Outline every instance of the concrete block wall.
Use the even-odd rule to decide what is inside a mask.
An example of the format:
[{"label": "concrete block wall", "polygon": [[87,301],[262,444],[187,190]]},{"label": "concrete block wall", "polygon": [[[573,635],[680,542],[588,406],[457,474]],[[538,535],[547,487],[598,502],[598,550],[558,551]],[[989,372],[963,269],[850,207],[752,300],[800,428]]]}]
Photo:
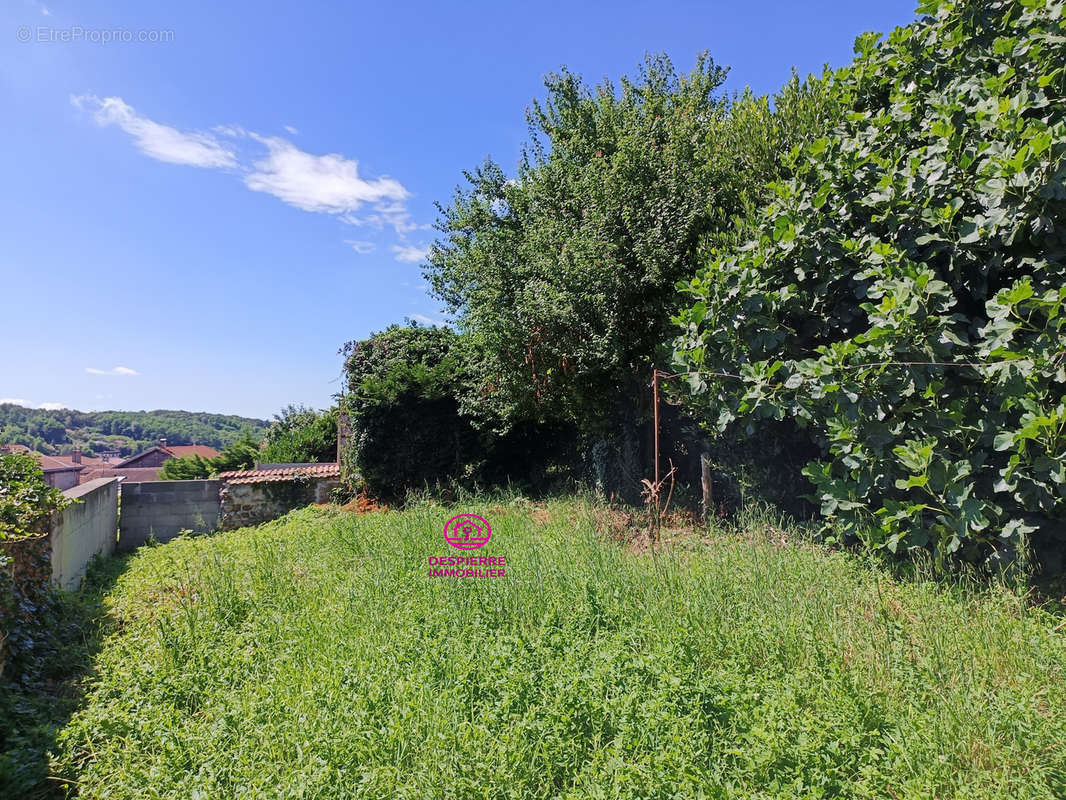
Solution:
[{"label": "concrete block wall", "polygon": [[218,528],[220,480],[198,480],[127,483],[122,486],[120,530],[118,550],[127,551],[141,545],[151,537],[160,542],[170,541],[184,529],[206,534]]},{"label": "concrete block wall", "polygon": [[102,478],[66,490],[63,495],[75,502],[54,515],[51,532],[51,565],[53,582],[65,589],[72,590],[78,588],[90,560],[97,554],[110,555],[115,552],[118,528],[118,478]]}]

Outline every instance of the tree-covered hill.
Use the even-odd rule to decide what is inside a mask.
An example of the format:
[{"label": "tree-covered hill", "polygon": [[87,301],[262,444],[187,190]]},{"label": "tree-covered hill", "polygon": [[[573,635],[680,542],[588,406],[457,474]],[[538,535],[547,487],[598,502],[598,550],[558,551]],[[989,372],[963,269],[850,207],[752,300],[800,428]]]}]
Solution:
[{"label": "tree-covered hill", "polygon": [[0,443],[22,444],[45,453],[66,453],[77,445],[88,453],[114,448],[126,456],[157,444],[162,437],[171,445],[202,444],[221,449],[237,440],[242,430],[249,429],[257,440],[265,434],[267,421],[231,415],[172,410],[83,412],[69,409],[51,410],[32,409],[12,404],[0,404]]}]

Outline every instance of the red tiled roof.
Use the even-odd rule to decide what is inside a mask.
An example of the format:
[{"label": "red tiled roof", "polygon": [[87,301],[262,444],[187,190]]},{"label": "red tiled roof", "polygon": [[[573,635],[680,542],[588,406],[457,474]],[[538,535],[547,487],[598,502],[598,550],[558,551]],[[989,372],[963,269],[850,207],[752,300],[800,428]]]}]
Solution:
[{"label": "red tiled roof", "polygon": [[107,464],[100,458],[83,455],[81,463],[74,463],[72,455],[48,455],[33,451],[23,445],[15,444],[0,445],[0,452],[17,453],[27,453],[37,458],[41,464],[42,468],[47,471],[55,471],[79,469],[101,466]]},{"label": "red tiled roof", "polygon": [[219,451],[209,446],[201,445],[189,445],[185,446],[169,445],[163,449],[176,457],[181,458],[186,458],[194,455],[198,455],[204,458],[214,458],[219,455]]},{"label": "red tiled roof", "polygon": [[73,464],[69,460],[64,461],[62,457],[55,457],[35,452],[30,453],[37,458],[41,465],[43,471],[47,472],[71,470],[72,471],[79,471],[85,469],[84,465]]},{"label": "red tiled roof", "polygon": [[182,458],[197,455],[206,458],[213,458],[218,456],[219,452],[211,447],[202,445],[172,446],[163,447],[158,445],[126,458],[119,462],[118,466],[134,464],[146,456],[156,451],[162,451],[172,457]]},{"label": "red tiled roof", "polygon": [[124,477],[124,483],[154,481],[159,480],[160,467],[146,468],[128,467],[124,468],[115,466],[114,468],[96,467],[81,473],[79,483],[83,484],[89,481],[104,477]]},{"label": "red tiled roof", "polygon": [[321,463],[254,470],[232,471],[220,473],[217,477],[231,484],[242,484],[291,481],[299,477],[324,478],[340,478],[340,466],[336,463]]},{"label": "red tiled roof", "polygon": [[[80,465],[84,467],[97,466],[102,466],[105,462],[100,458],[92,457],[83,455]],[[79,466],[73,462],[73,456],[69,455],[51,456],[48,457],[54,461],[61,462],[69,466]]]}]

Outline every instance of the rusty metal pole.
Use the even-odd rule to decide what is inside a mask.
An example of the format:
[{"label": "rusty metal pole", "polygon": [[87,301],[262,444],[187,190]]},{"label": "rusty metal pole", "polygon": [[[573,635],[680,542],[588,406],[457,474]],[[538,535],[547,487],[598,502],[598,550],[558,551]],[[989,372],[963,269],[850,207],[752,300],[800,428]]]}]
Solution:
[{"label": "rusty metal pole", "polygon": [[660,478],[660,458],[659,435],[659,371],[653,368],[653,402],[654,434],[654,481],[657,492]]},{"label": "rusty metal pole", "polygon": [[702,500],[702,511],[703,521],[705,525],[709,523],[713,515],[713,487],[710,463],[710,457],[708,453],[703,453],[700,458],[701,472]]}]

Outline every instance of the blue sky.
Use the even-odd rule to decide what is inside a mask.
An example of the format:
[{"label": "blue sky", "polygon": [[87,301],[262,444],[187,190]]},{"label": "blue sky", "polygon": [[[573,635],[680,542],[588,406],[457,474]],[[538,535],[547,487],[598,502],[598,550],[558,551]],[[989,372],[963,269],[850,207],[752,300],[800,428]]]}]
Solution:
[{"label": "blue sky", "polygon": [[124,2],[5,0],[0,11],[0,103],[9,110],[0,141],[0,399],[86,410],[176,408],[268,417],[290,401],[323,408],[339,386],[341,344],[405,319],[440,320],[443,312],[425,290],[418,261],[433,237],[434,201],[448,201],[462,173],[488,155],[512,168],[526,134],[524,108],[542,94],[542,76],[564,65],[592,80],[632,73],[646,52],[666,52],[685,71],[702,49],[731,70],[727,88],[773,92],[796,66],[803,74],[848,63],[854,36],[868,30],[886,31],[912,20],[915,0],[766,0],[698,2],[450,3]]}]

